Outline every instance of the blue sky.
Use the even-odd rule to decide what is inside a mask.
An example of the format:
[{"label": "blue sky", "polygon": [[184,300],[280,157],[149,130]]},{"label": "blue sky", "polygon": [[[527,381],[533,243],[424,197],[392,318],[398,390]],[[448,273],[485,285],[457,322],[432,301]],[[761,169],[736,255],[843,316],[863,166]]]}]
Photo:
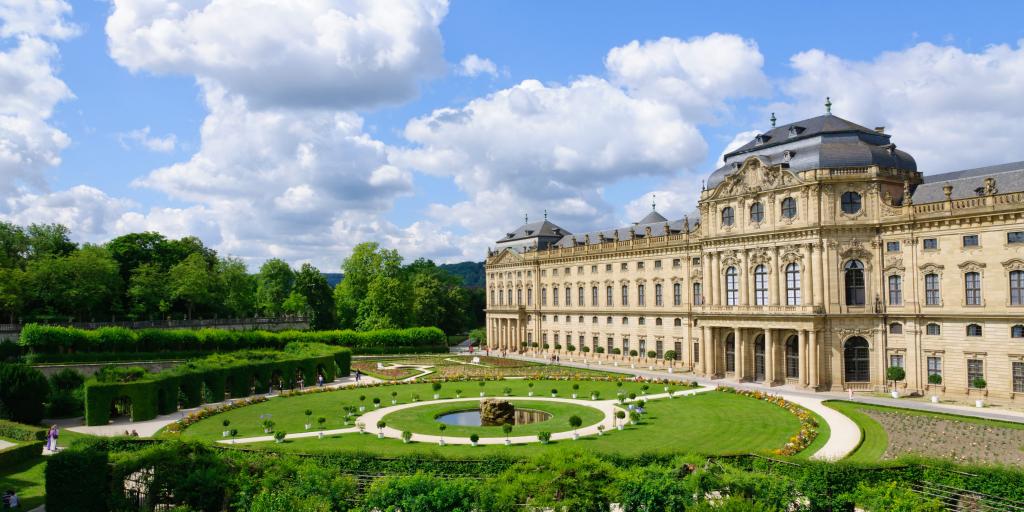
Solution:
[{"label": "blue sky", "polygon": [[[176,10],[149,1],[0,0],[4,59],[0,68],[0,143],[15,155],[0,163],[0,218],[20,222],[65,222],[81,241],[99,242],[129,231],[155,229],[176,237],[194,233],[223,253],[244,257],[253,267],[272,255],[333,270],[356,242],[374,239],[411,257],[424,256],[446,261],[482,258],[490,242],[519,223],[526,212],[536,220],[546,208],[554,221],[573,231],[608,227],[635,220],[658,194],[659,211],[676,218],[694,209],[700,179],[714,169],[724,148],[767,128],[770,111],[783,123],[821,113],[825,95],[831,96],[836,114],[868,126],[885,125],[900,147],[912,153],[925,173],[1022,160],[1024,85],[1024,5],[1011,2],[970,5],[922,2],[752,4],[748,2],[415,2],[276,2],[272,9],[251,0],[202,0]],[[462,65],[471,54],[481,66]]]}]

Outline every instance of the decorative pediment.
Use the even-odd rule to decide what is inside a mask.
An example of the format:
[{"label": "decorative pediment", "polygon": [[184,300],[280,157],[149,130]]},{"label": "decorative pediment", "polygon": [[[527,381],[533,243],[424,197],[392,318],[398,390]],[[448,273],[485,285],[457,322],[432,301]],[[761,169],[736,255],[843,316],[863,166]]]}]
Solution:
[{"label": "decorative pediment", "polygon": [[887,259],[883,272],[887,274],[902,274],[906,271],[901,257],[893,257]]},{"label": "decorative pediment", "polygon": [[972,272],[983,273],[984,268],[987,267],[985,263],[969,260],[958,265],[958,268],[963,272]]},{"label": "decorative pediment", "polygon": [[524,260],[522,256],[516,252],[507,248],[500,251],[496,257],[495,255],[489,264],[493,265],[511,263],[522,263]]},{"label": "decorative pediment", "polygon": [[839,251],[839,255],[845,260],[852,259],[860,259],[865,260],[870,258],[872,254],[871,251],[864,247],[864,244],[858,239],[855,238],[842,245]]},{"label": "decorative pediment", "polygon": [[699,281],[701,279],[702,275],[702,270],[696,267],[691,269],[690,276],[691,280]]},{"label": "decorative pediment", "polygon": [[684,281],[684,278],[678,276],[674,276],[670,278],[670,281],[673,283],[680,283]]},{"label": "decorative pediment", "polygon": [[919,266],[919,269],[923,275],[934,274],[938,275],[942,275],[944,269],[944,265],[939,265],[932,263],[928,263]]},{"label": "decorative pediment", "polygon": [[722,272],[724,273],[727,268],[731,266],[740,266],[740,260],[736,251],[732,250],[721,254],[721,262]]},{"label": "decorative pediment", "polygon": [[717,187],[714,196],[718,197],[753,194],[792,185],[799,182],[797,177],[780,166],[772,166],[760,157],[753,156],[746,159],[737,170],[730,175]]},{"label": "decorative pediment", "polygon": [[1017,258],[1013,258],[1006,261],[1002,262],[1003,267],[1009,272],[1012,271],[1020,271],[1024,270],[1024,260]]},{"label": "decorative pediment", "polygon": [[803,255],[800,250],[799,246],[791,244],[780,248],[780,254],[779,259],[780,263],[780,267],[782,267],[792,263],[800,263],[802,266]]},{"label": "decorative pediment", "polygon": [[772,259],[770,253],[765,249],[760,249],[752,252],[749,257],[749,268],[752,273],[759,265],[764,265],[770,274],[771,272],[771,261]]}]

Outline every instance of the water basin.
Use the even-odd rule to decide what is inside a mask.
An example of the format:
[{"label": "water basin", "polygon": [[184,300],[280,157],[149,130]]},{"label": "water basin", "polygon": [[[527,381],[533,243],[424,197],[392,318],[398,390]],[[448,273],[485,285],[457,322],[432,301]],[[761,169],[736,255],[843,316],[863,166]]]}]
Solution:
[{"label": "water basin", "polygon": [[[477,427],[482,426],[480,409],[470,409],[472,410],[457,411],[440,415],[435,418],[438,422],[454,426],[472,426]],[[543,411],[527,409],[516,409],[514,425],[522,425],[542,422],[551,418],[551,414]]]}]

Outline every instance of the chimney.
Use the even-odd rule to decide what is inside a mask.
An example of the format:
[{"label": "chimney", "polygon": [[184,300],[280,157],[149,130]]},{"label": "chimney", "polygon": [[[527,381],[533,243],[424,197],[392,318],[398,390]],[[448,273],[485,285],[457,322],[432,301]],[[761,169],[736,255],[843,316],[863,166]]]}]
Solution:
[{"label": "chimney", "polygon": [[876,126],[874,129],[877,133],[882,134],[886,133],[885,132],[885,127],[883,126]]}]

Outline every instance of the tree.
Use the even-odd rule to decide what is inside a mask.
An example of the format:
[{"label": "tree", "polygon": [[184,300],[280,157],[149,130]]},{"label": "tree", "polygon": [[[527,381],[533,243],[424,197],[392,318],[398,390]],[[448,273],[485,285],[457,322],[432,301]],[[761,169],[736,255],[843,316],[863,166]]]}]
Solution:
[{"label": "tree", "polygon": [[254,314],[256,307],[256,278],[248,273],[246,266],[240,259],[228,257],[218,261],[215,270],[222,299],[221,303],[230,315],[237,318],[248,317]]},{"label": "tree", "polygon": [[546,452],[540,456],[514,465],[498,477],[488,481],[485,488],[480,492],[481,502],[479,510],[499,511],[541,510],[546,509],[591,512],[606,512],[613,501],[612,484],[619,473],[615,467],[591,454],[583,452],[578,453]]},{"label": "tree", "polygon": [[28,252],[29,241],[24,229],[17,225],[0,220],[0,269],[22,268]]},{"label": "tree", "polygon": [[310,307],[304,296],[297,291],[293,290],[289,295],[287,299],[282,303],[281,310],[285,314],[297,316],[309,316]]},{"label": "tree", "polygon": [[128,293],[131,314],[137,318],[147,318],[152,320],[160,315],[165,314],[170,310],[170,298],[168,290],[168,274],[157,263],[143,263],[135,268],[132,272],[129,280]]},{"label": "tree", "polygon": [[9,323],[15,323],[16,316],[20,314],[24,305],[25,293],[24,288],[25,272],[17,268],[0,268],[0,314],[9,319]]},{"label": "tree", "polygon": [[693,505],[696,494],[687,479],[681,478],[680,470],[671,467],[653,464],[646,466],[641,466],[634,470],[622,472],[616,480],[613,491],[624,511],[652,511],[683,512]]},{"label": "tree", "polygon": [[359,305],[357,316],[357,327],[362,330],[369,330],[405,327],[408,310],[407,301],[409,293],[407,285],[400,278],[383,275],[378,275],[370,284],[367,295]]},{"label": "tree", "polygon": [[193,253],[180,263],[171,268],[168,274],[169,294],[172,300],[180,300],[186,304],[189,319],[191,319],[196,306],[203,306],[211,303],[213,298],[213,281],[207,261],[201,253]]},{"label": "tree", "polygon": [[173,258],[170,253],[168,241],[163,235],[155,232],[127,233],[108,241],[105,246],[119,265],[122,279],[129,281],[134,271],[142,265],[149,264],[165,271],[175,264],[180,263],[180,259]]},{"label": "tree", "polygon": [[[362,312],[362,304],[370,292],[371,283],[381,276],[398,278],[402,270],[401,266],[402,258],[395,250],[380,249],[378,243],[368,242],[357,245],[350,256],[343,261],[341,269],[345,277],[335,289],[334,294],[336,309],[336,317],[342,328],[361,328],[366,318]],[[374,319],[378,314],[374,312]]]},{"label": "tree", "polygon": [[44,411],[44,403],[49,397],[49,384],[46,378],[39,370],[23,364],[6,364],[0,363],[0,418],[9,419],[16,422],[34,425],[39,424],[43,417]]},{"label": "tree", "polygon": [[904,379],[906,374],[904,368],[897,366],[892,366],[887,368],[886,375],[888,380],[893,381],[893,386],[895,386],[895,383]]},{"label": "tree", "polygon": [[34,259],[48,257],[57,257],[70,255],[78,246],[70,240],[70,231],[66,226],[58,224],[32,224],[27,228],[28,254],[29,259]]},{"label": "tree", "polygon": [[30,260],[26,268],[24,290],[27,300],[26,308],[36,316],[94,320],[98,318],[106,318],[108,314],[119,311],[123,288],[116,262],[102,246],[87,245],[65,257],[48,256]]},{"label": "tree", "polygon": [[309,320],[310,328],[314,330],[326,330],[334,327],[334,303],[331,289],[322,273],[310,264],[305,262],[295,277],[295,290],[304,297],[309,309]]},{"label": "tree", "polygon": [[257,279],[257,306],[261,313],[268,316],[276,317],[281,315],[284,301],[289,297],[294,283],[294,273],[286,262],[280,259],[275,258],[266,261],[261,267]]},{"label": "tree", "polygon": [[477,505],[479,483],[469,478],[441,478],[420,472],[413,475],[385,477],[374,481],[364,496],[361,510],[370,511],[434,512],[471,512],[477,510],[487,510]]}]

